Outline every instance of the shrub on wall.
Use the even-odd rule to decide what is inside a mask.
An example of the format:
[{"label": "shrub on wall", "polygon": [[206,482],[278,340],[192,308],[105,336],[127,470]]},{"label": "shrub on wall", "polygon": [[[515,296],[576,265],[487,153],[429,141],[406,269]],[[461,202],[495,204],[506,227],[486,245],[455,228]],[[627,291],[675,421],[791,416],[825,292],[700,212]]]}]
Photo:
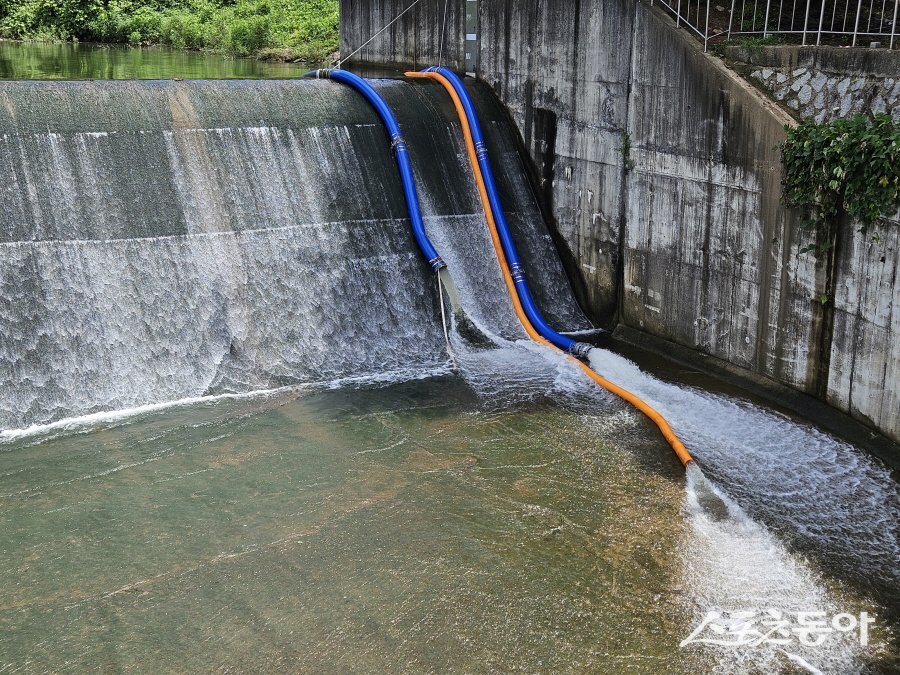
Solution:
[{"label": "shrub on wall", "polygon": [[801,210],[804,223],[822,233],[830,232],[843,214],[861,224],[862,233],[875,223],[894,214],[900,206],[900,125],[883,112],[871,118],[863,115],[826,123],[806,121],[795,127],[786,127],[787,139],[780,145],[784,168],[784,199],[787,205]]}]

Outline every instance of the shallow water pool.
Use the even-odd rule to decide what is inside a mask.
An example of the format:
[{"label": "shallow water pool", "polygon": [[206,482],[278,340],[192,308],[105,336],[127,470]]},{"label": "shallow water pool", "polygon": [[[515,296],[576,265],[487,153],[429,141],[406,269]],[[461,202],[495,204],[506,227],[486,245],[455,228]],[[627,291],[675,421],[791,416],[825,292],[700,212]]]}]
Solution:
[{"label": "shallow water pool", "polygon": [[[543,361],[546,369],[508,392],[481,366],[482,379],[445,376],[398,384],[289,389],[249,398],[205,402],[99,426],[27,436],[2,446],[0,565],[0,672],[60,670],[178,670],[457,671],[728,672],[794,668],[793,661],[776,652],[679,644],[698,623],[722,584],[722,568],[762,547],[772,569],[750,569],[750,574],[795,575],[788,582],[841,600],[851,612],[872,604],[869,599],[821,571],[810,571],[771,541],[692,512],[682,468],[640,417],[614,400],[584,387],[563,362]],[[891,661],[891,647],[885,625],[868,651],[841,647],[821,653],[825,663],[878,671]],[[750,548],[735,552],[735,538]]]}]

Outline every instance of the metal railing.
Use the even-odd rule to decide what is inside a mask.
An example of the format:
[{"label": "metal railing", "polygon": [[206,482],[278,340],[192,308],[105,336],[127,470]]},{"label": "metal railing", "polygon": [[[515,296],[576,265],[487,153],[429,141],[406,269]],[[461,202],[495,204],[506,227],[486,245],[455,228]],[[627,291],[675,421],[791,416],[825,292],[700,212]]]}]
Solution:
[{"label": "metal railing", "polygon": [[898,12],[900,0],[717,0],[686,0],[651,0],[651,4],[659,3],[674,16],[677,25],[695,33],[704,43],[704,49],[708,49],[711,40],[741,37],[763,37],[777,36],[804,45],[838,44],[845,46],[856,46],[866,39],[879,43],[887,42],[888,50],[899,44],[898,35]]}]

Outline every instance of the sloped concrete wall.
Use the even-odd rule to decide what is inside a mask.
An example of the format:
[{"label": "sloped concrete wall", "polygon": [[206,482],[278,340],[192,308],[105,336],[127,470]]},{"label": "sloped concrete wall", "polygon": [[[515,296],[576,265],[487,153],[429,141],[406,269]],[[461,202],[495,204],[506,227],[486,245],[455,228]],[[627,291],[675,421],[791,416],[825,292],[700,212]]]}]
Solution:
[{"label": "sloped concrete wall", "polygon": [[897,275],[900,228],[894,218],[865,237],[847,222],[837,236],[834,260],[820,260],[800,250],[813,241],[794,215],[781,204],[781,160],[777,147],[793,120],[737,75],[706,54],[665,15],[638,4],[635,21],[628,129],[631,136],[633,169],[627,173],[625,196],[623,323],[695,349],[820,398],[896,440],[900,439],[900,328],[900,280]]},{"label": "sloped concrete wall", "polygon": [[482,4],[479,77],[487,82],[507,105],[523,136],[524,143],[536,166],[538,187],[547,213],[560,237],[564,260],[571,260],[570,271],[596,321],[609,324],[616,317],[622,261],[621,238],[624,222],[624,158],[622,148],[627,123],[634,16],[629,3],[588,1],[549,3],[523,3],[516,0],[495,0]]},{"label": "sloped concrete wall", "polygon": [[797,254],[803,239],[797,236],[790,214],[780,206],[781,163],[776,147],[791,120],[759,96],[746,82],[718,66],[680,31],[673,30],[667,16],[639,7],[636,16],[628,129],[632,138],[634,168],[628,172],[626,195],[625,262],[622,318],[626,324],[707,353],[813,394],[817,386],[814,363],[818,329],[815,259]]},{"label": "sloped concrete wall", "polygon": [[[480,0],[478,76],[507,104],[534,165],[534,183],[579,297],[596,322],[609,326],[624,325],[695,350],[822,399],[900,442],[900,410],[897,391],[900,374],[900,327],[897,265],[898,227],[888,225],[877,242],[845,228],[833,260],[820,260],[799,250],[812,242],[794,214],[781,205],[780,143],[793,119],[755,87],[702,48],[657,8],[627,0],[525,3],[514,0]],[[431,62],[384,48],[377,60],[421,66]],[[357,19],[345,11],[342,19],[352,25]],[[344,6],[366,0],[344,0]]]}]

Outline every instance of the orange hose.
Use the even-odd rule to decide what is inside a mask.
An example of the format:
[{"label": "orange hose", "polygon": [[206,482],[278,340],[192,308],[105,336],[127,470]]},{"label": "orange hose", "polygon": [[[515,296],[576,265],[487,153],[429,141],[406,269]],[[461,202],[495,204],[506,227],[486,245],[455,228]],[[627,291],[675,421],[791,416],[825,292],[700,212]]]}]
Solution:
[{"label": "orange hose", "polygon": [[[536,342],[561,352],[563,352],[542,337],[534,328],[528,319],[521,304],[510,272],[490,205],[467,117],[461,102],[451,83],[437,72],[406,72],[405,76],[415,79],[429,79],[440,83],[449,94],[455,106],[464,135],[468,155],[471,164],[498,261],[500,265],[506,287],[517,316],[529,337]],[[597,384],[628,402],[638,409],[654,422],[683,465],[687,466],[694,459],[660,413],[637,396],[602,377],[585,364],[571,355],[566,356],[574,362]]]}]

